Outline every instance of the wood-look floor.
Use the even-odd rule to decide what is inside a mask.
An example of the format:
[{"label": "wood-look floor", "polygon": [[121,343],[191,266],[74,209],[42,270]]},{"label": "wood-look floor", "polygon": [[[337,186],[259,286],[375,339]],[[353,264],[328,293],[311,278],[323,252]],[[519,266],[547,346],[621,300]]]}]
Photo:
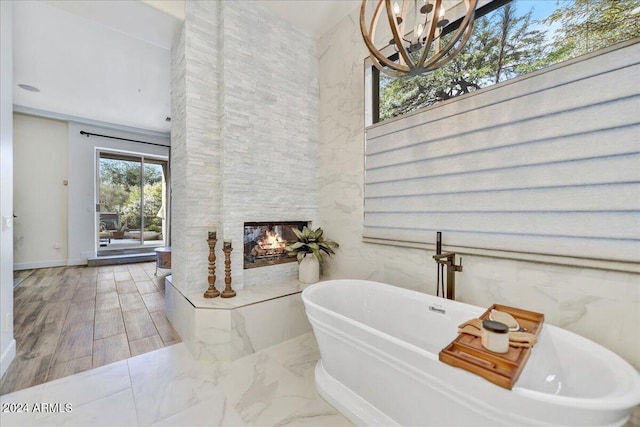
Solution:
[{"label": "wood-look floor", "polygon": [[164,310],[164,276],[168,270],[159,270],[157,278],[155,274],[155,262],[138,264],[92,267],[65,267],[34,270],[14,291],[14,334],[17,344],[17,355],[0,382],[0,394],[5,394],[134,356],[180,342],[179,336],[167,320]]}]

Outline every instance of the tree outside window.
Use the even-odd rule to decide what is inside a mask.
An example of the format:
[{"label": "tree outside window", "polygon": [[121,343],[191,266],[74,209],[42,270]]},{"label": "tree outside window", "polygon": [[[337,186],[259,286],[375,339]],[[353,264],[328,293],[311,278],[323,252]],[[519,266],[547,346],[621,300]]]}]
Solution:
[{"label": "tree outside window", "polygon": [[640,0],[583,0],[535,1],[515,0],[475,21],[473,33],[463,51],[449,63],[431,73],[399,78],[390,77],[383,73],[379,74],[379,105],[373,108],[378,108],[380,121],[399,116],[507,80],[640,36]]}]

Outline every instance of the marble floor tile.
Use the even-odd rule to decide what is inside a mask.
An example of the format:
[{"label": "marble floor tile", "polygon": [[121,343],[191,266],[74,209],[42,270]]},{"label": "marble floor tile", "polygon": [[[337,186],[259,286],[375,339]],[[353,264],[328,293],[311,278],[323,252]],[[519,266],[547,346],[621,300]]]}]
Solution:
[{"label": "marble floor tile", "polygon": [[107,397],[114,394],[131,388],[131,384],[127,361],[124,360],[114,363],[67,377],[43,384],[37,386],[43,388],[43,397],[46,399],[54,399],[59,402],[71,403],[75,408],[90,402]]},{"label": "marble floor tile", "polygon": [[130,359],[129,362],[132,385],[140,426],[150,425],[179,412],[184,411],[206,400],[216,397],[219,391],[216,385],[216,367],[214,362],[195,361],[186,346],[179,344],[174,346],[168,347]]},{"label": "marble floor tile", "polygon": [[242,419],[220,390],[216,396],[203,401],[187,409],[153,424],[154,427],[179,426],[188,426],[192,427],[203,426],[240,427],[248,425]]},{"label": "marble floor tile", "polygon": [[72,412],[68,413],[60,413],[50,414],[46,417],[38,421],[38,425],[57,426],[99,426],[112,427],[116,426],[121,427],[134,426],[138,425],[133,396],[131,390],[128,389],[104,398],[96,400],[86,404],[78,406],[72,406]]},{"label": "marble floor tile", "polygon": [[[14,393],[4,394],[0,396],[0,403],[2,405],[11,403],[23,405],[20,409],[24,409],[24,404],[30,404],[44,401],[44,387],[40,385],[22,390]],[[20,412],[13,410],[15,411],[8,412],[0,411],[0,426],[22,427],[33,426],[35,423],[35,418],[36,414],[30,411],[21,410]]]},{"label": "marble floor tile", "polygon": [[198,426],[202,425],[235,426],[273,426],[280,425],[303,426],[351,426],[352,424],[319,396],[315,389],[313,369],[319,355],[313,335],[309,333],[234,362],[217,362],[195,360],[183,342],[122,361],[87,371],[0,397],[1,402],[35,402],[70,403],[73,409],[70,413],[0,414],[1,426],[42,426],[46,425],[87,426]]}]

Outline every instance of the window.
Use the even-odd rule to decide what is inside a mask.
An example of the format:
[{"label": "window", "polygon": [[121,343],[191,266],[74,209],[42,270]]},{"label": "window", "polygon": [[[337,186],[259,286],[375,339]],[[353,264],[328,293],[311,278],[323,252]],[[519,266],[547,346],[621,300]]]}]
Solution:
[{"label": "window", "polygon": [[168,162],[164,159],[158,159],[146,156],[103,151],[99,150],[98,155],[98,187],[99,213],[98,232],[100,249],[98,253],[103,254],[111,251],[148,246],[165,246],[167,233],[166,226],[166,210],[167,204],[166,195]]},{"label": "window", "polygon": [[626,271],[637,271],[640,251],[640,131],[640,87],[637,77],[640,73],[640,37],[469,94],[453,102],[443,102],[402,117],[366,128],[363,238],[367,242],[417,247],[434,242],[436,231],[443,231],[447,245],[469,253],[488,253],[495,256],[586,266],[596,265]]},{"label": "window", "polygon": [[[369,124],[400,116],[528,73],[640,36],[640,7],[637,0],[567,0],[551,1],[529,0],[514,0],[496,9],[478,10],[472,36],[461,53],[445,66],[428,74],[399,78],[390,77],[371,67],[371,110]],[[500,3],[493,2],[486,6],[494,8]]]}]

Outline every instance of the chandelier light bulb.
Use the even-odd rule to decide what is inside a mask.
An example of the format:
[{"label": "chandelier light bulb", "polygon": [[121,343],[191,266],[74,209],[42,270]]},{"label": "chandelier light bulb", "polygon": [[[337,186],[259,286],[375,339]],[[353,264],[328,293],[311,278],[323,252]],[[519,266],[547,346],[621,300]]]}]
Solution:
[{"label": "chandelier light bulb", "polygon": [[[395,77],[419,74],[432,71],[444,65],[458,55],[470,37],[476,7],[479,0],[459,0],[459,4],[455,6],[455,16],[451,19],[455,21],[456,26],[451,29],[447,28],[446,33],[450,35],[445,42],[440,39],[444,29],[451,22],[445,18],[446,11],[442,0],[402,0],[402,8],[397,1],[392,4],[392,0],[362,0],[360,15],[360,29],[365,43],[370,53],[370,57],[375,67],[386,74]],[[388,53],[384,53],[374,45],[376,31],[394,36],[388,44],[393,45],[398,55],[398,60],[391,60]],[[403,23],[408,20],[412,25],[406,31]],[[375,4],[371,7],[367,7],[369,3]]]},{"label": "chandelier light bulb", "polygon": [[437,27],[444,27],[449,24],[449,20],[445,19],[445,15],[446,13],[444,5],[442,5],[439,12]]}]

